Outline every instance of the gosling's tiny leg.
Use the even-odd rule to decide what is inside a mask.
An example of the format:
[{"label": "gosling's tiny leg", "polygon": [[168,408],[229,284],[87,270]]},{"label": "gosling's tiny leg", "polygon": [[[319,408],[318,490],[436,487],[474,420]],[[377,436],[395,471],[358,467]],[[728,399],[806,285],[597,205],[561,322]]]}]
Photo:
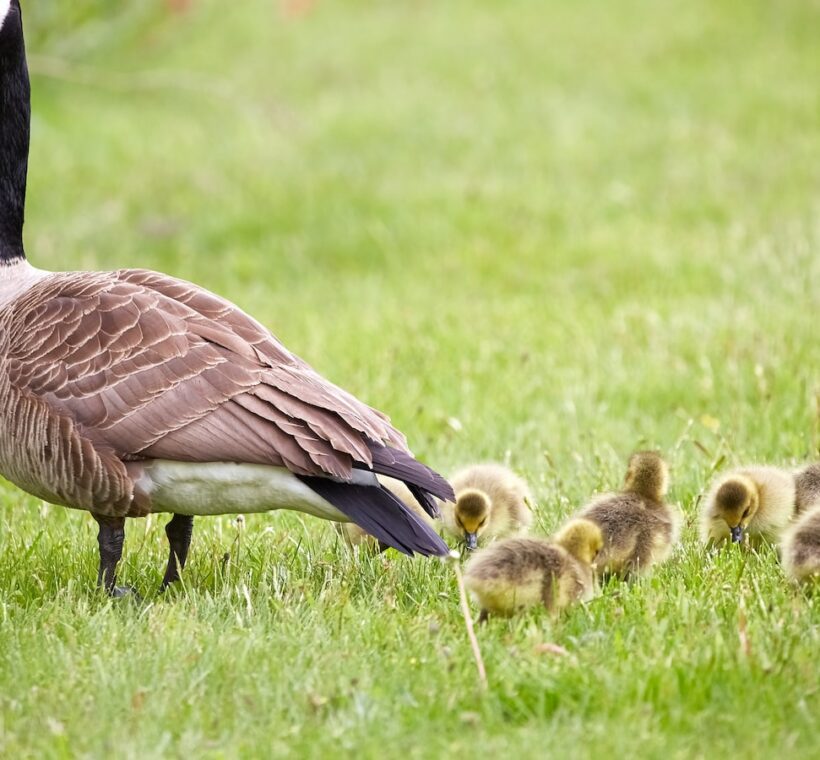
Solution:
[{"label": "gosling's tiny leg", "polygon": [[174,514],[165,529],[170,548],[168,564],[161,586],[161,590],[166,589],[168,585],[178,580],[181,572],[185,565],[191,541],[194,517],[189,515]]},{"label": "gosling's tiny leg", "polygon": [[487,609],[481,609],[478,619],[476,621],[478,625],[483,625],[488,621],[489,617],[489,613]]},{"label": "gosling's tiny leg", "polygon": [[124,530],[125,518],[92,514],[99,525],[98,539],[100,558],[97,585],[104,588],[107,593],[114,597],[120,597],[133,593],[131,588],[116,586],[116,567],[122,554],[125,531]]}]

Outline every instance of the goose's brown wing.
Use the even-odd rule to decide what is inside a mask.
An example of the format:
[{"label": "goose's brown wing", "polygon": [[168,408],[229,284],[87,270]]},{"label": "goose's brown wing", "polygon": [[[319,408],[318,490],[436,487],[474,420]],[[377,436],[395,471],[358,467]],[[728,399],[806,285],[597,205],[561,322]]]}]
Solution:
[{"label": "goose's brown wing", "polygon": [[[327,381],[302,360],[290,352],[264,327],[233,304],[191,283],[146,270],[122,270],[116,274],[122,280],[151,290],[189,309],[188,322],[192,330],[225,349],[243,358],[262,369],[260,384],[253,394],[291,419],[301,420],[321,438],[332,444],[336,450],[350,454],[356,461],[371,464],[371,454],[361,437],[407,452],[405,437],[392,426],[386,415],[364,404],[349,393]],[[260,404],[248,403],[261,413]]]},{"label": "goose's brown wing", "polygon": [[[383,416],[317,375],[310,367],[287,351],[271,334],[235,306],[191,284],[146,271],[128,270],[110,273],[65,273],[47,277],[36,284],[15,304],[14,319],[7,325],[5,370],[12,389],[21,398],[39,406],[41,418],[65,420],[82,440],[92,444],[95,455],[127,460],[158,457],[192,461],[222,460],[283,465],[300,475],[350,478],[353,465],[372,466],[371,441],[406,451],[404,439]],[[80,470],[104,466],[75,455],[77,468],[49,477],[76,478]]]}]

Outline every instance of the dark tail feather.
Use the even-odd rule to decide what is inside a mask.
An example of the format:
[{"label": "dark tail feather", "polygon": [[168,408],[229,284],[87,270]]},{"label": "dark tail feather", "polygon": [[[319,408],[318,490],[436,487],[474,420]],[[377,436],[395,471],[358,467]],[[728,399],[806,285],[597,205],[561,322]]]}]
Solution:
[{"label": "dark tail feather", "polygon": [[340,483],[326,478],[298,476],[310,488],[378,540],[410,556],[415,552],[427,556],[435,555],[440,556],[448,554],[449,548],[435,531],[414,514],[396,497],[389,491],[382,487]]},{"label": "dark tail feather", "polygon": [[454,501],[455,497],[452,487],[443,477],[405,452],[385,446],[367,439],[367,444],[371,452],[373,461],[372,470],[379,474],[386,475],[405,482],[424,510],[433,517],[438,517],[438,506],[429,494],[446,501]]},{"label": "dark tail feather", "polygon": [[419,487],[411,483],[406,483],[408,488],[423,510],[433,518],[438,518],[441,516],[439,506],[435,498],[430,494]]}]

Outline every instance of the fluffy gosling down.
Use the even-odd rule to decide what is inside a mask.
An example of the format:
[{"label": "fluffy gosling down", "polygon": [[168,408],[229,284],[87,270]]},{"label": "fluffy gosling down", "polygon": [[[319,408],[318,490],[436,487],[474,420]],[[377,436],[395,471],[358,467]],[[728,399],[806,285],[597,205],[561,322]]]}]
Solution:
[{"label": "fluffy gosling down", "polygon": [[492,540],[527,532],[532,522],[532,513],[528,504],[532,500],[529,488],[523,480],[505,466],[490,463],[473,465],[460,470],[453,475],[451,481],[456,497],[455,503],[440,503],[442,524],[448,533],[465,543],[467,549],[471,550]]},{"label": "fluffy gosling down", "polygon": [[781,546],[782,563],[786,574],[797,581],[806,581],[812,578],[820,578],[820,502],[816,502],[791,526],[785,532]]},{"label": "fluffy gosling down", "polygon": [[577,516],[591,521],[598,525],[603,536],[604,544],[597,561],[597,568],[600,573],[622,577],[644,574],[653,566],[666,560],[679,539],[681,515],[678,509],[665,501],[669,485],[669,468],[657,452],[644,451],[634,453],[630,458],[622,491],[598,497],[580,511]]},{"label": "fluffy gosling down", "polygon": [[595,587],[593,564],[603,544],[601,532],[597,525],[587,520],[575,519],[570,521],[549,541],[537,538],[523,537],[503,539],[476,553],[467,564],[465,571],[465,585],[481,607],[479,622],[485,621],[490,614],[508,616],[527,608],[542,604],[550,613],[555,614],[575,601],[586,601],[594,597]]},{"label": "fluffy gosling down", "polygon": [[756,544],[767,541],[776,542],[793,517],[796,497],[795,476],[787,470],[766,466],[752,466],[731,471],[719,477],[713,485],[706,499],[702,513],[700,534],[704,544],[720,543],[730,540],[735,543],[741,542],[746,534],[751,543]]},{"label": "fluffy gosling down", "polygon": [[807,466],[797,471],[795,475],[795,514],[800,515],[817,505],[820,505],[820,461]]}]

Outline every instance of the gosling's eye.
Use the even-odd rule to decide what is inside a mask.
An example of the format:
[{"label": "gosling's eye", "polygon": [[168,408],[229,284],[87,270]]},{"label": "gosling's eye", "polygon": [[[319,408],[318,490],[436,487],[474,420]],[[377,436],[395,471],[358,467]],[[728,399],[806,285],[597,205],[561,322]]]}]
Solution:
[{"label": "gosling's eye", "polygon": [[742,519],[744,519],[749,516],[750,511],[750,507],[747,507],[742,516]]},{"label": "gosling's eye", "polygon": [[478,525],[477,527],[480,528],[484,527],[487,521],[487,518],[484,518]]}]

